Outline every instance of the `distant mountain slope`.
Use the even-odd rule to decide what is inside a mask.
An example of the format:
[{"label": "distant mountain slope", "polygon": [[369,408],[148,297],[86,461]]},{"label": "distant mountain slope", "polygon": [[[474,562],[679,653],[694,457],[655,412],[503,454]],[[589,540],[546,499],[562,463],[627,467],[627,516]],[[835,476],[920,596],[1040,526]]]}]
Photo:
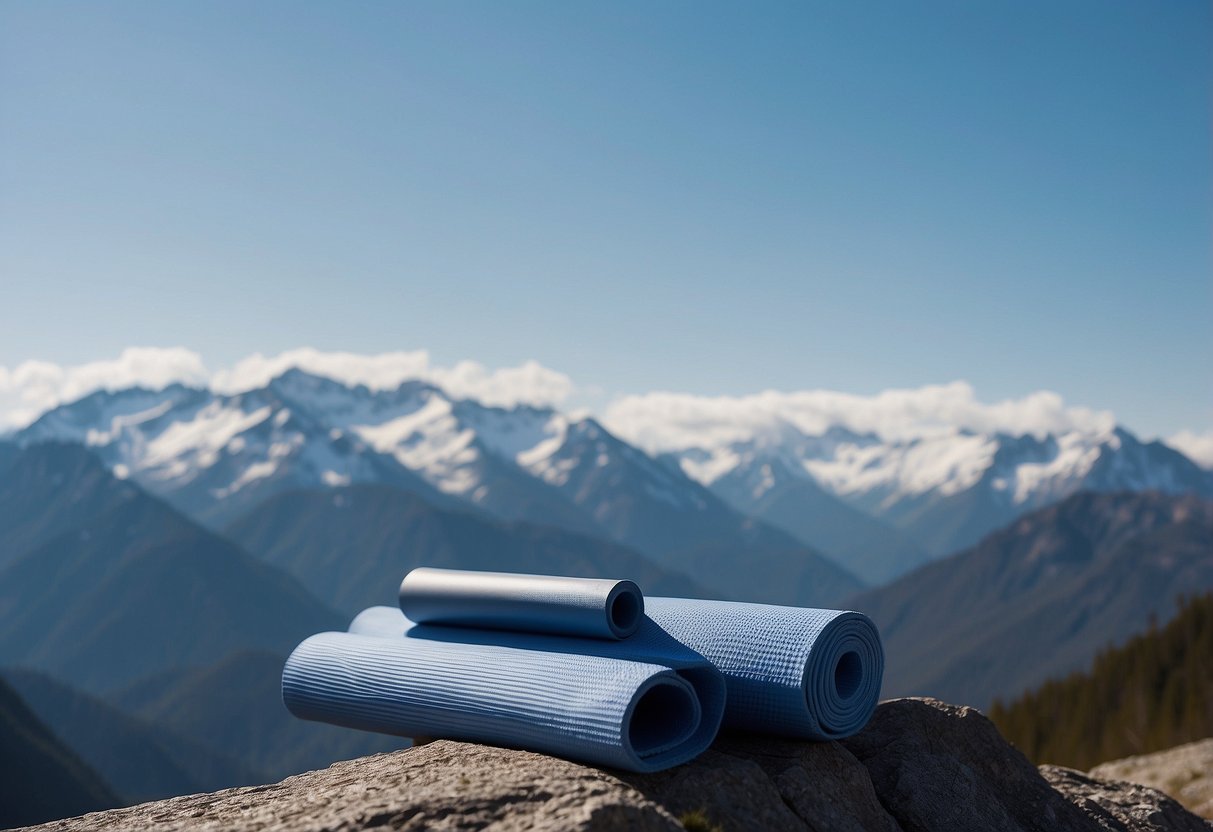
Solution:
[{"label": "distant mountain slope", "polygon": [[250,768],[229,754],[223,754],[152,723],[134,717],[103,701],[73,689],[42,674],[21,669],[4,669],[0,674],[62,743],[70,748],[94,771],[101,775],[125,803],[133,804],[177,795],[213,791],[223,788],[268,782],[267,776]]},{"label": "distant mountain slope", "polygon": [[711,489],[736,508],[787,532],[815,548],[871,585],[883,584],[929,560],[930,556],[904,533],[832,495],[804,473],[791,470],[786,460],[773,456],[759,464],[735,469],[714,482]]},{"label": "distant mountain slope", "polygon": [[50,411],[15,436],[18,443],[66,442],[86,445],[120,477],[129,477],[188,515],[215,527],[254,504],[280,491],[326,484],[359,481],[385,482],[441,499],[436,489],[391,458],[382,456],[355,435],[333,430],[287,396],[289,386],[282,384],[228,397],[175,384],[158,391],[135,388],[113,392],[99,391]]},{"label": "distant mountain slope", "polygon": [[505,571],[549,573],[599,577],[615,576],[634,579],[650,594],[699,594],[706,592],[688,577],[659,569],[650,560],[617,544],[552,528],[500,521],[470,511],[441,509],[412,494],[385,486],[362,485],[323,491],[305,491],[280,494],[233,523],[225,532],[230,539],[298,578],[303,585],[327,603],[351,616],[373,604],[395,604],[397,586],[408,570],[421,565]]},{"label": "distant mountain slope", "polygon": [[[116,480],[82,447],[69,445],[40,445],[27,448],[0,478],[0,540],[11,564],[0,575],[0,662],[43,670],[91,692],[124,685],[155,672],[211,663],[237,650],[258,649],[286,651],[311,632],[343,626],[346,621],[309,594],[292,578],[197,525],[129,483]],[[40,513],[35,535],[20,512],[39,503],[39,494],[56,510]],[[50,529],[63,531],[42,543]],[[36,547],[21,555],[22,544]]]},{"label": "distant mountain slope", "polygon": [[677,468],[662,464],[615,437],[592,419],[574,419],[550,409],[523,406],[500,408],[454,398],[430,384],[409,381],[395,389],[373,391],[291,369],[259,389],[231,396],[184,388],[100,392],[50,411],[16,436],[23,443],[54,439],[85,442],[119,475],[128,477],[215,528],[246,514],[267,498],[289,491],[376,483],[411,492],[438,506],[474,509],[504,520],[531,522],[604,538],[651,556],[664,570],[689,574],[713,593],[754,600],[814,604],[828,604],[862,587],[862,582],[791,535],[743,515]]},{"label": "distant mountain slope", "polygon": [[47,729],[6,682],[0,679],[0,784],[0,828],[35,824],[123,805],[120,800],[101,779]]},{"label": "distant mountain slope", "polygon": [[1081,494],[1026,516],[956,556],[930,564],[888,586],[853,597],[847,605],[871,615],[881,629],[887,660],[884,695],[924,694],[985,707],[996,697],[1010,697],[1048,678],[1080,668],[1104,645],[1125,639],[1145,626],[1151,615],[1165,614],[1176,595],[1213,586],[1213,504],[1199,499],[1156,494]]},{"label": "distant mountain slope", "polygon": [[87,526],[105,515],[138,499],[139,489],[133,484],[116,480],[97,459],[80,447],[72,445],[50,444],[15,453],[0,472],[0,572],[34,549],[70,531]]},{"label": "distant mountain slope", "polygon": [[742,514],[676,468],[654,459],[615,437],[591,418],[564,426],[561,444],[543,459],[531,463],[530,469],[561,490],[577,505],[587,510],[612,538],[651,556],[662,567],[691,576],[717,596],[740,600],[827,607],[864,585],[854,574],[787,533]]},{"label": "distant mountain slope", "polygon": [[245,652],[232,655],[216,663],[181,674],[161,674],[109,695],[111,703],[166,731],[188,738],[215,753],[230,754],[263,772],[269,783],[298,772],[327,766],[334,761],[406,747],[407,740],[300,720],[288,713],[281,700],[281,674],[286,655],[264,652]]},{"label": "distant mountain slope", "polygon": [[[1162,442],[1144,442],[1123,428],[1097,423],[1039,435],[972,431],[940,424],[901,425],[885,434],[851,429],[824,413],[804,424],[740,413],[731,421],[717,408],[714,416],[667,401],[660,406],[634,406],[607,423],[648,451],[675,460],[688,475],[721,494],[740,510],[789,528],[787,517],[815,512],[829,528],[829,515],[817,507],[821,495],[809,483],[902,533],[933,557],[944,556],[968,546],[1021,515],[1084,490],[1107,492],[1153,490],[1174,494],[1190,493],[1213,498],[1213,475]],[[828,539],[807,522],[794,530],[809,543],[829,552]],[[853,567],[870,576],[874,566],[897,572],[901,564],[891,561]],[[871,557],[889,559],[905,555],[896,544],[888,552],[877,549]],[[769,503],[783,501],[781,516],[771,516]],[[853,525],[864,518],[848,515],[845,520]]]},{"label": "distant mountain slope", "polygon": [[13,442],[7,441],[0,441],[0,476],[2,476],[5,470],[12,461],[16,458],[20,451],[20,446]]},{"label": "distant mountain slope", "polygon": [[1213,735],[1213,593],[1187,599],[1171,622],[1160,628],[1153,626],[1121,646],[1102,651],[1088,670],[1052,681],[1005,704],[996,702],[989,713],[1003,734],[1033,760],[1086,770],[1099,762],[1156,751]]}]

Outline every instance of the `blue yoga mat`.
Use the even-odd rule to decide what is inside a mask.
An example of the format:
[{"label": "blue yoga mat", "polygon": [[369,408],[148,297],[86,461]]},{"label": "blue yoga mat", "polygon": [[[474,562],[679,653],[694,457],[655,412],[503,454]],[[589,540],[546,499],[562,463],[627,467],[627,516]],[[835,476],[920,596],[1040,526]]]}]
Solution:
[{"label": "blue yoga mat", "polygon": [[[523,748],[637,772],[658,771],[691,760],[709,746],[720,728],[726,697],[724,679],[706,659],[683,646],[647,619],[627,640],[592,639],[413,624],[396,608],[377,608],[360,615],[349,633],[324,633],[307,638],[288,658],[283,675],[283,700],[292,713],[301,718],[402,736],[435,736]],[[363,634],[369,621],[379,627],[374,635]]]},{"label": "blue yoga mat", "polygon": [[721,671],[728,685],[725,726],[811,740],[832,740],[854,735],[868,723],[878,703],[884,668],[884,653],[876,626],[866,615],[854,612],[719,601],[653,597],[645,599],[647,615],[667,633],[706,657]]},{"label": "blue yoga mat", "polygon": [[[861,613],[720,601],[650,597],[645,599],[646,619],[639,632],[653,626],[710,661],[723,675],[728,691],[723,724],[731,728],[816,740],[840,739],[858,732],[869,721],[879,699],[884,663],[882,646],[875,625]],[[383,637],[402,637],[417,627],[395,607],[372,607],[359,614],[350,625],[350,632]],[[640,647],[628,639],[615,643],[615,655],[628,656]]]},{"label": "blue yoga mat", "polygon": [[807,739],[836,739],[855,733],[867,723],[877,703],[884,668],[879,635],[868,617],[853,612],[673,598],[643,598],[632,583],[425,569],[404,579],[400,605],[431,623],[417,623],[395,607],[373,607],[357,615],[346,633],[324,633],[305,640],[289,658],[283,675],[283,697],[290,711],[303,718],[406,736],[438,736],[519,747],[639,772],[660,770],[691,759],[709,746],[721,725]]}]

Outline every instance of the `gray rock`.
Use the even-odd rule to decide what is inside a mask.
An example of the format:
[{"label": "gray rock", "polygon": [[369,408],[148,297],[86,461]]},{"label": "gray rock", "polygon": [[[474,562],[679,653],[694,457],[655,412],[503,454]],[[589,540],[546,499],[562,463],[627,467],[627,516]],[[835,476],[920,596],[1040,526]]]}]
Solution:
[{"label": "gray rock", "polygon": [[1021,753],[1009,745],[989,720],[975,709],[924,699],[905,699],[883,704],[863,732],[843,742],[867,770],[881,802],[906,832],[965,832],[978,829],[1047,831],[1092,828],[1082,811],[1051,786]]},{"label": "gray rock", "polygon": [[1097,779],[1081,772],[1061,767],[1041,765],[1041,773],[1049,783],[1062,792],[1103,829],[1118,832],[1142,829],[1165,829],[1183,832],[1209,832],[1213,826],[1185,809],[1182,805],[1158,790],[1130,782]]},{"label": "gray rock", "polygon": [[1085,832],[1212,829],[1161,793],[1132,784],[1098,780],[1080,773],[1046,767],[1041,774],[976,711],[927,699],[884,702],[866,731],[843,743],[799,743],[764,737],[725,736],[695,762],[651,776],[609,772],[534,753],[447,741],[336,764],[271,785],[176,798],[49,823],[42,830],[121,832],[139,830],[352,832],[368,829],[413,830],[674,830],[683,828],[733,830],[811,830],[815,832],[908,832],[915,830],[1081,830]]},{"label": "gray rock", "polygon": [[41,829],[119,832],[241,830],[298,830],[302,832],[375,829],[401,830],[628,829],[662,831],[680,829],[675,818],[608,773],[544,755],[441,740],[421,747],[337,763],[326,769],[290,777],[275,785],[231,789],[208,794],[174,798],[45,824]]},{"label": "gray rock", "polygon": [[1161,790],[1201,817],[1213,819],[1213,737],[1162,751],[1130,757],[1101,764],[1092,769],[1090,773],[1095,778],[1130,781]]}]

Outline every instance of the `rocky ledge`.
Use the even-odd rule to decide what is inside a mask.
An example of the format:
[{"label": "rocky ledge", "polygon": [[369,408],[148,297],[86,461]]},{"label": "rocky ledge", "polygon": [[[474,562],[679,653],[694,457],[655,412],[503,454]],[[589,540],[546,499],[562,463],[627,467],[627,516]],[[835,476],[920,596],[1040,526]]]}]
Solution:
[{"label": "rocky ledge", "polygon": [[1092,775],[1102,779],[1125,780],[1164,790],[1196,814],[1213,820],[1213,737],[1154,753],[1141,755],[1101,764],[1091,771]]},{"label": "rocky ledge", "polygon": [[806,743],[729,735],[694,762],[656,775],[633,775],[601,770],[534,753],[444,741],[409,750],[348,761],[269,785],[176,798],[49,823],[42,830],[347,830],[379,829],[500,830],[831,830],[927,832],[994,830],[1187,830],[1207,832],[1213,828],[1159,791],[1054,767],[1036,768],[1007,742],[979,711],[925,699],[899,699],[881,704],[871,724],[861,734],[842,743]]}]

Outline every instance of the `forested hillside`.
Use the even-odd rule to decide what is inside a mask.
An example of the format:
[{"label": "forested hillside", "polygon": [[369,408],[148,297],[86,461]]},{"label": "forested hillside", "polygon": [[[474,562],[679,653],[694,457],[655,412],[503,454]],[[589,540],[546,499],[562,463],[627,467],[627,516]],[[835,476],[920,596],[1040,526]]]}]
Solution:
[{"label": "forested hillside", "polygon": [[1035,762],[1057,764],[1085,770],[1101,762],[1162,749],[1213,735],[1213,593],[1180,601],[1179,614],[1161,629],[1155,626],[1123,645],[1100,653],[1089,671],[1052,681],[1010,703],[995,702],[989,714],[1006,737]]}]

